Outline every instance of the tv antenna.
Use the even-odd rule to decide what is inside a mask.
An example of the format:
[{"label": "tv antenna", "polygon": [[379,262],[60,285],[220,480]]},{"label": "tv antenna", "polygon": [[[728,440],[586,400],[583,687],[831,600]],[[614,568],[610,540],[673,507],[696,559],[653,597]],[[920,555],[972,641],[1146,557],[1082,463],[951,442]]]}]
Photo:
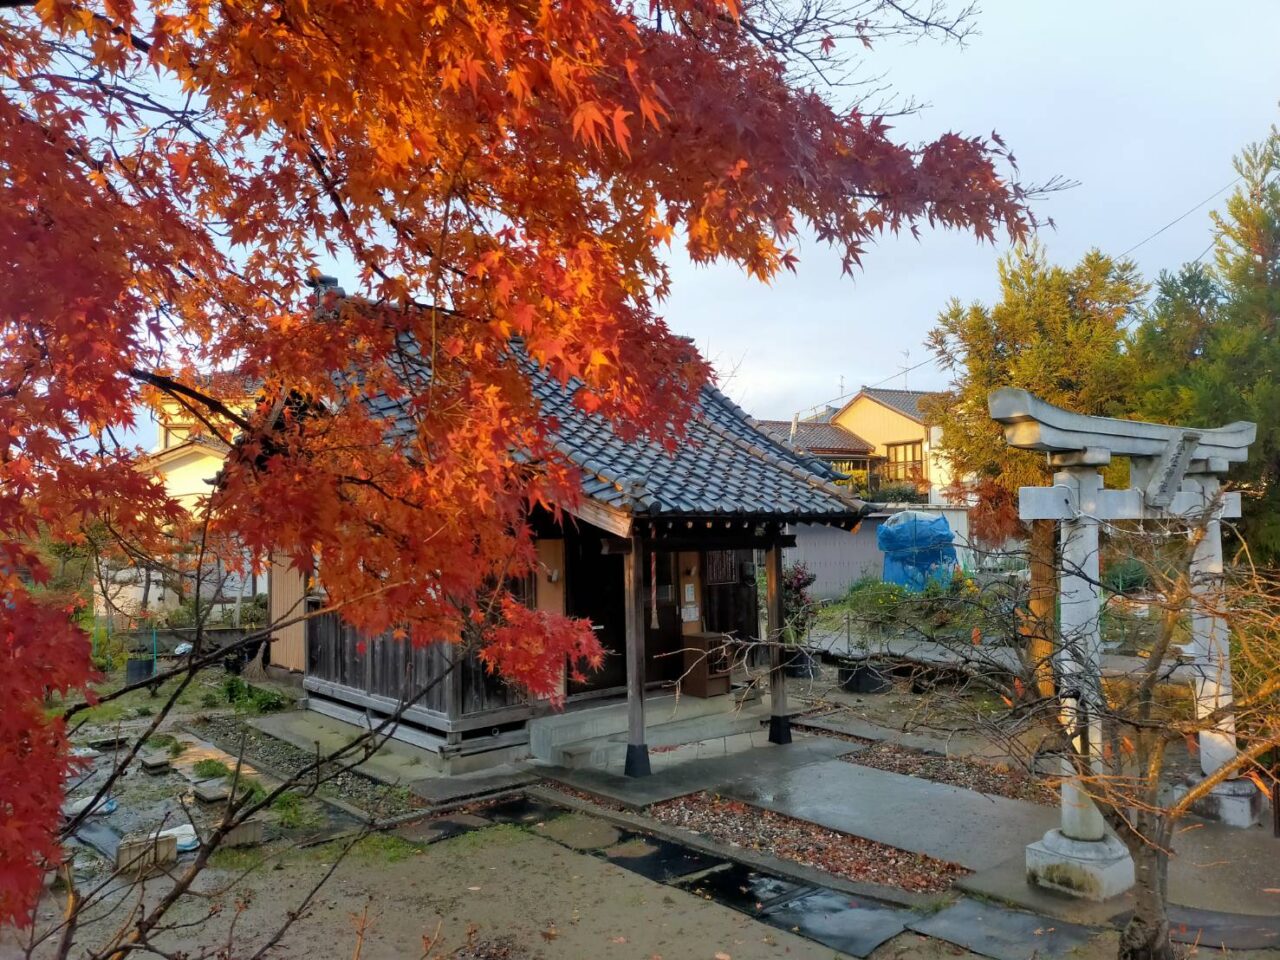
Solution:
[{"label": "tv antenna", "polygon": [[909,390],[908,375],[912,368],[910,365],[910,352],[909,348],[902,351],[904,358],[904,364],[900,367],[903,377],[903,390]]}]

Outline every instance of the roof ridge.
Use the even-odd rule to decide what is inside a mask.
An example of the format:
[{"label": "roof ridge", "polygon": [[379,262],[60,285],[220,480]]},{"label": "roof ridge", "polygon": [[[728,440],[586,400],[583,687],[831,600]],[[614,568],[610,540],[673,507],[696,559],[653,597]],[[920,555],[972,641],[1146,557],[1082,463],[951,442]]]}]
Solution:
[{"label": "roof ridge", "polygon": [[730,398],[711,381],[707,381],[702,388],[712,394],[713,398],[723,403],[731,413],[737,416],[755,432],[766,439],[789,457],[803,464],[812,464],[829,470],[828,465],[820,458],[808,453],[802,453],[787,446],[774,439],[761,426],[761,422],[755,418]]}]

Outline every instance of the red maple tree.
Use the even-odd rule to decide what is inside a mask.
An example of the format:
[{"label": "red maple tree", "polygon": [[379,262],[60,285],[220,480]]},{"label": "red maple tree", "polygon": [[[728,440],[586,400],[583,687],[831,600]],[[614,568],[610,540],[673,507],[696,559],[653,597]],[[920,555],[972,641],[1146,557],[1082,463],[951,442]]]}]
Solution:
[{"label": "red maple tree", "polygon": [[[29,919],[44,862],[54,854],[60,784],[68,766],[65,730],[40,707],[47,690],[83,690],[90,681],[86,636],[67,613],[33,599],[27,581],[44,573],[31,544],[38,531],[74,543],[97,524],[134,557],[165,549],[188,513],[144,470],[126,432],[157,397],[181,404],[208,430],[238,444],[204,513],[210,530],[248,552],[319,564],[328,593],[351,621],[368,630],[401,629],[417,643],[477,636],[487,664],[538,693],[552,692],[565,655],[590,661],[600,653],[588,629],[564,618],[523,614],[492,587],[535,562],[525,520],[532,506],[572,506],[577,481],[548,442],[528,385],[509,351],[512,339],[560,381],[579,380],[578,404],[612,418],[624,433],[647,432],[673,443],[709,368],[654,310],[671,285],[663,250],[678,241],[696,263],[727,259],[763,281],[797,262],[791,246],[802,230],[840,249],[849,270],[876,235],[927,222],[991,237],[998,228],[1020,237],[1030,226],[1022,192],[999,171],[1007,156],[997,143],[950,134],[916,147],[893,142],[884,118],[842,108],[798,80],[779,35],[738,0],[670,0],[645,6],[602,0],[344,4],[335,0],[4,0],[0,23],[0,263],[9,279],[0,291],[0,635],[0,922]],[[335,260],[356,279],[359,297],[314,299],[302,279]],[[235,410],[208,375],[230,369],[260,385],[254,409]],[[404,440],[385,443],[388,416],[412,424]],[[824,36],[805,55],[832,52]]]}]

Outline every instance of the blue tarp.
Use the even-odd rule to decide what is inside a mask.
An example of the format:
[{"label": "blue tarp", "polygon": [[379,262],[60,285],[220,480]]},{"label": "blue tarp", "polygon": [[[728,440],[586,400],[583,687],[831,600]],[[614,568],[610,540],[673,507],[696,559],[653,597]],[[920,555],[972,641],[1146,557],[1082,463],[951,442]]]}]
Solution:
[{"label": "blue tarp", "polygon": [[922,591],[930,581],[946,583],[952,579],[957,562],[952,532],[945,516],[919,511],[903,511],[892,516],[883,522],[877,530],[877,545],[885,553],[883,581],[903,586],[914,591]]}]

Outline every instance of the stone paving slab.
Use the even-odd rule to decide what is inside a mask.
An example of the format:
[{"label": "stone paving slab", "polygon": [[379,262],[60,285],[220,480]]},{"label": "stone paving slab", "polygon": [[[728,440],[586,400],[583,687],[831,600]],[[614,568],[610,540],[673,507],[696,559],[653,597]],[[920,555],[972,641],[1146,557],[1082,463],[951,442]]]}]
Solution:
[{"label": "stone paving slab", "polygon": [[[1189,818],[1175,833],[1169,863],[1169,897],[1172,904],[1222,916],[1239,915],[1247,928],[1249,917],[1280,918],[1280,893],[1267,891],[1280,890],[1280,841],[1262,828],[1239,829]],[[1080,900],[1034,887],[1026,882],[1024,851],[1018,850],[1001,862],[960,880],[958,886],[968,891],[1065,920],[1089,924],[1104,924],[1131,907],[1131,894],[1101,904]]]},{"label": "stone paving slab", "polygon": [[1186,944],[1196,944],[1207,950],[1252,950],[1280,948],[1280,917],[1250,917],[1237,914],[1175,906],[1170,906],[1169,913],[1172,940]]},{"label": "stone paving slab", "polygon": [[533,772],[508,765],[485,772],[450,776],[429,777],[409,782],[405,785],[416,795],[434,805],[442,805],[501,791],[518,788],[536,782],[538,778]]},{"label": "stone paving slab", "polygon": [[972,736],[958,735],[952,738],[946,738],[940,735],[920,734],[890,728],[861,719],[844,710],[837,710],[828,715],[822,715],[800,718],[797,722],[803,726],[817,730],[857,737],[875,742],[885,742],[912,749],[945,756],[957,755],[971,758],[975,754],[997,755],[1000,747]]},{"label": "stone paving slab", "polygon": [[964,898],[927,918],[911,920],[906,926],[912,931],[949,942],[995,960],[1025,960],[1062,957],[1081,946],[1098,933],[1096,929],[1053,920],[1038,915]]},{"label": "stone paving slab", "polygon": [[551,820],[534,825],[536,832],[572,849],[579,851],[592,851],[616,845],[621,840],[622,830],[606,821],[578,813],[566,813]]},{"label": "stone paving slab", "polygon": [[1059,813],[1055,808],[983,794],[957,787],[832,759],[774,772],[754,775],[717,787],[719,793],[756,806],[903,849],[959,864],[973,870],[984,870],[1023,852],[1025,846],[1059,824]]},{"label": "stone paving slab", "polygon": [[769,744],[725,756],[695,759],[661,768],[648,777],[634,778],[596,769],[570,769],[551,766],[537,768],[543,776],[576,789],[617,802],[634,809],[704,790],[713,789],[723,784],[754,775],[775,777],[788,770],[860,750],[858,745],[831,738],[797,735],[792,744],[782,747]]},{"label": "stone paving slab", "polygon": [[908,911],[854,898],[829,890],[819,890],[784,902],[765,911],[760,918],[771,925],[816,941],[843,953],[865,958],[879,946],[903,932],[913,914]]}]

